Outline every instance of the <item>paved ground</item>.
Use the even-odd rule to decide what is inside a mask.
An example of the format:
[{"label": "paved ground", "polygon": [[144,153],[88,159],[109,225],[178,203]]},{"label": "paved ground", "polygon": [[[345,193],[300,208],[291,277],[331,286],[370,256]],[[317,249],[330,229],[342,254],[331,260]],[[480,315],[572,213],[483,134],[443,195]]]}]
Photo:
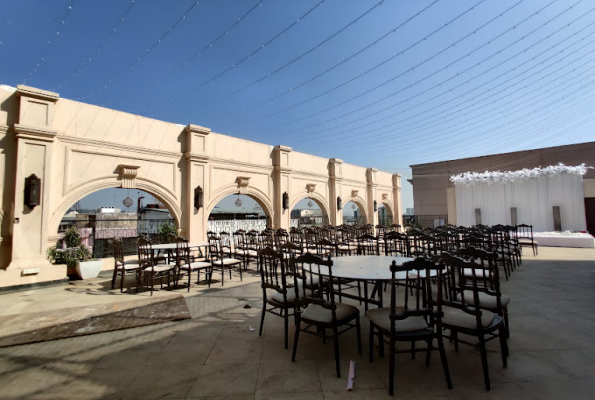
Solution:
[{"label": "paved ground", "polygon": [[[268,314],[264,336],[249,330],[250,325],[258,329],[261,296],[257,275],[246,276],[242,285],[236,277],[224,286],[194,287],[186,298],[192,316],[190,320],[34,344],[0,348],[0,399],[176,399],[194,398],[231,399],[330,399],[349,398],[360,399],[389,398],[386,387],[388,377],[386,360],[378,359],[371,365],[367,360],[367,322],[363,319],[364,355],[357,355],[355,332],[349,332],[341,337],[341,357],[345,378],[335,378],[332,344],[323,345],[318,338],[301,336],[297,362],[292,364],[290,351],[284,349],[281,319]],[[510,399],[593,399],[595,391],[595,324],[595,249],[566,249],[540,248],[540,257],[525,256],[523,264],[503,286],[503,291],[512,296],[510,308],[511,330],[509,368],[503,369],[495,342],[489,356],[492,392],[485,392],[479,354],[472,347],[462,346],[458,353],[447,343],[447,355],[454,387],[447,390],[437,353],[428,369],[420,357],[413,361],[406,354],[397,357],[396,397],[401,398]],[[60,287],[0,296],[0,312],[6,314],[96,303],[135,295],[90,295]],[[355,391],[345,392],[349,359],[356,360]],[[244,304],[251,304],[253,308],[245,309]]]}]

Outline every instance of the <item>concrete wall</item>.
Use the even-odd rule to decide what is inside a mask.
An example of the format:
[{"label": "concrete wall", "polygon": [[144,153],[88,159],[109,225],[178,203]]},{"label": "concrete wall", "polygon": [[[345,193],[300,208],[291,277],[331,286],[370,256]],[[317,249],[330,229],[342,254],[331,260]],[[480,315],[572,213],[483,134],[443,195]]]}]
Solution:
[{"label": "concrete wall", "polygon": [[[412,165],[412,175],[415,215],[449,215],[449,223],[457,224],[450,216],[456,216],[456,206],[452,203],[455,198],[451,195],[449,201],[448,188],[454,188],[454,184],[449,180],[450,176],[466,172],[505,171],[513,171],[527,168],[544,167],[561,163],[571,166],[575,166],[584,163],[588,166],[595,166],[595,142],[584,143],[525,151],[424,164]],[[585,197],[595,197],[595,170],[590,169],[584,177]]]},{"label": "concrete wall", "polygon": [[[337,206],[337,197],[341,197],[344,205],[350,200],[357,203],[368,218],[368,222],[376,224],[378,215],[374,210],[374,202],[385,203],[392,214],[401,215],[400,176],[345,163],[338,159],[328,159],[297,152],[286,146],[272,146],[215,133],[208,128],[191,124],[184,126],[61,98],[59,94],[20,85],[17,89],[0,85],[0,198],[0,287],[62,279],[66,276],[66,267],[50,265],[46,258],[46,250],[59,239],[58,228],[62,217],[75,202],[100,189],[109,188],[140,189],[149,192],[165,204],[176,221],[181,235],[193,240],[205,240],[208,216],[215,205],[226,196],[239,193],[248,195],[257,201],[267,216],[267,227],[289,229],[291,208],[302,198],[308,197],[317,202],[332,224],[342,224],[342,212]],[[24,179],[33,173],[41,179],[41,204],[31,209],[24,204]],[[205,206],[194,209],[194,191],[198,186],[202,190]],[[284,210],[282,200],[284,192],[289,196],[290,207]]]}]

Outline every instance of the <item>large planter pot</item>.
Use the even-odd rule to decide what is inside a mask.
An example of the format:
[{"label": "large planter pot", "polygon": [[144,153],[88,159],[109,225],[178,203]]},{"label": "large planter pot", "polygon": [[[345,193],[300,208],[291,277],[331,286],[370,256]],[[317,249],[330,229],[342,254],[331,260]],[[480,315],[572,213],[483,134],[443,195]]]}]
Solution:
[{"label": "large planter pot", "polygon": [[103,260],[96,260],[90,261],[77,262],[76,268],[76,272],[78,276],[82,279],[89,279],[96,278],[99,274],[102,268]]}]

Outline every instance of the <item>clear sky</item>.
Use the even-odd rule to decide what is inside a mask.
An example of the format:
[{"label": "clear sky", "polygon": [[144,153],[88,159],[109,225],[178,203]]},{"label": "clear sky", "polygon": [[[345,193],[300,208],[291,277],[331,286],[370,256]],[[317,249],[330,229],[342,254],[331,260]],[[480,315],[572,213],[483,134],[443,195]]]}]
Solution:
[{"label": "clear sky", "polygon": [[590,141],[595,140],[593,127],[595,95],[595,4],[592,0],[426,0],[411,1],[311,0],[290,1],[272,0],[101,0],[0,0],[0,83],[15,86],[20,83],[59,92],[60,96],[186,125],[192,123],[210,127],[213,131],[274,145],[282,144],[300,151],[403,174],[403,208],[413,206],[409,165],[444,160]]}]

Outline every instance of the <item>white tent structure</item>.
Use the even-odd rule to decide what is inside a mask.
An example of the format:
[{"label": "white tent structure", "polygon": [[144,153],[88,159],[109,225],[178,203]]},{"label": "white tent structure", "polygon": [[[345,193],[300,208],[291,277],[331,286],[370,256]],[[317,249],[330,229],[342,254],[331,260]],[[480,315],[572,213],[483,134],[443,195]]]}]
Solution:
[{"label": "white tent structure", "polygon": [[506,224],[513,225],[511,208],[516,208],[517,223],[532,225],[534,232],[543,232],[554,231],[553,206],[559,206],[562,231],[586,231],[586,225],[582,176],[587,172],[587,167],[583,164],[574,168],[560,164],[543,168],[525,169],[517,171],[474,173],[467,173],[451,176],[450,180],[455,184],[457,224],[463,226],[471,226],[477,224],[476,209],[480,209],[481,223],[485,225]]}]

